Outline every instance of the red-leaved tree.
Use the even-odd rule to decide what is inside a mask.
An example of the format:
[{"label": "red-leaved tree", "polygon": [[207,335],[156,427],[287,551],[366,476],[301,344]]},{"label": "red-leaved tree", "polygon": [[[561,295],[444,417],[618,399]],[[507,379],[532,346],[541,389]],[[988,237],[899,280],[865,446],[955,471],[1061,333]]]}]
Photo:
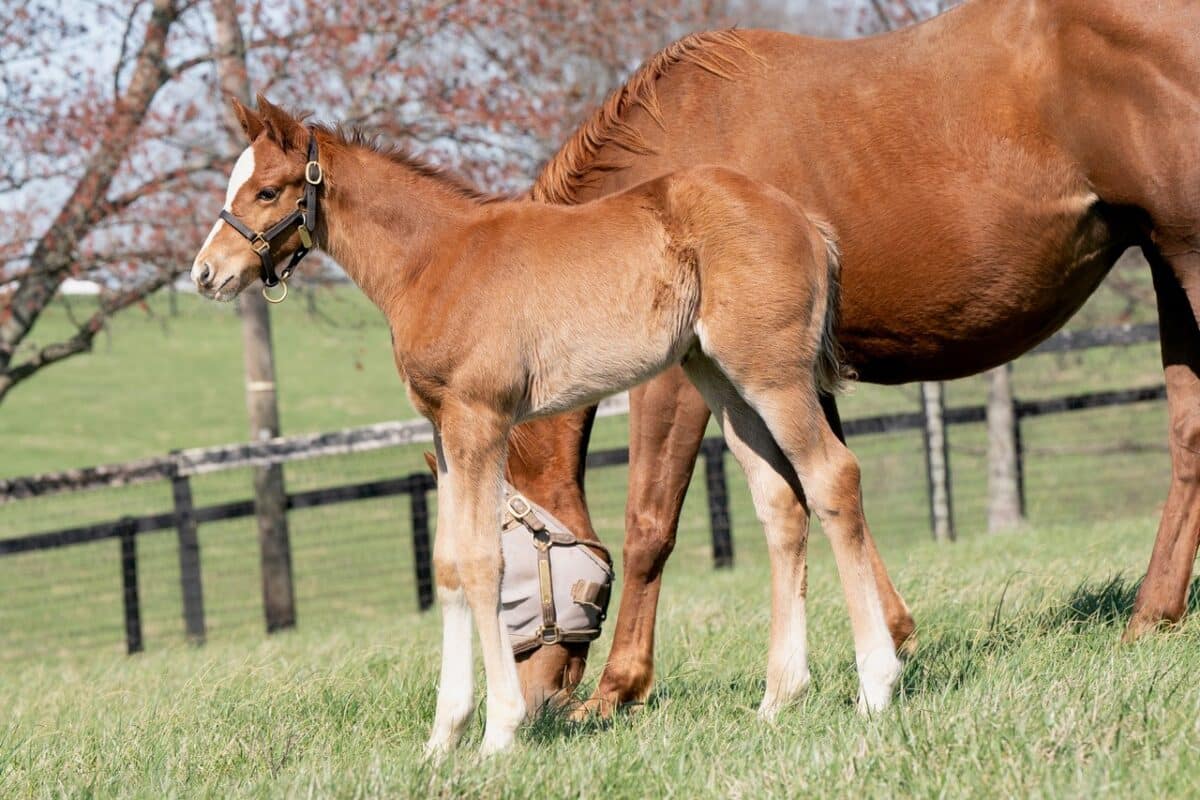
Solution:
[{"label": "red-leaved tree", "polygon": [[[6,156],[0,166],[0,386],[0,398],[41,370],[88,349],[111,315],[140,301],[183,271],[215,216],[229,166],[240,147],[221,124],[222,97],[212,64],[219,57],[210,5],[196,0],[101,1],[80,10],[44,0],[16,0],[0,9],[0,138]],[[713,11],[703,4],[660,2],[645,10],[633,3],[583,4],[568,0],[525,2],[398,2],[394,0],[348,0],[334,4],[313,0],[238,3],[251,83],[280,103],[314,112],[321,119],[350,121],[456,167],[489,188],[514,188],[530,180],[535,168],[610,83],[674,35],[712,21]],[[43,342],[35,326],[66,280],[85,277],[101,287],[97,301],[74,304],[73,330],[66,336]]]},{"label": "red-leaved tree", "polygon": [[[222,121],[223,97],[213,64],[231,54],[222,51],[211,5],[207,0],[103,0],[70,9],[51,0],[11,0],[0,8],[0,148],[0,366],[0,398],[41,370],[88,349],[111,315],[140,301],[184,272],[217,212],[229,167],[241,146]],[[746,3],[727,0],[585,3],[574,0],[341,0],[241,0],[237,8],[250,84],[279,103],[368,129],[460,171],[487,189],[514,190],[529,184],[538,166],[596,102],[642,59],[685,31],[735,22],[754,24]],[[937,0],[831,0],[826,10],[863,29],[905,22],[932,11]],[[101,288],[98,299],[68,305],[71,331],[51,339],[36,324],[70,278],[88,278]]]}]

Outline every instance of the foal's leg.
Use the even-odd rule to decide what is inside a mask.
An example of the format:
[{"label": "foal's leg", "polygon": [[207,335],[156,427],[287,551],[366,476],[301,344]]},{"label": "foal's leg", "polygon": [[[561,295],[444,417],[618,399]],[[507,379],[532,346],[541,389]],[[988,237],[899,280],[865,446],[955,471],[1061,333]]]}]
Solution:
[{"label": "foal's leg", "polygon": [[693,356],[684,364],[688,375],[702,393],[722,427],[727,444],[745,473],[758,518],[763,527],[769,551],[772,581],[772,601],[766,689],[759,711],[760,718],[773,720],[780,710],[804,692],[810,680],[807,657],[805,600],[807,591],[806,551],[808,530],[808,511],[795,473],[759,416],[748,406],[725,376],[705,356]]},{"label": "foal's leg", "polygon": [[861,476],[857,459],[835,435],[815,406],[815,394],[800,387],[792,388],[742,385],[748,401],[757,410],[797,473],[811,505],[829,536],[846,597],[855,641],[856,658],[860,679],[859,707],[864,711],[878,711],[888,704],[901,667],[885,617],[865,539],[867,528],[861,500]]},{"label": "foal's leg", "polygon": [[440,437],[434,436],[438,457],[438,505],[433,557],[438,595],[443,621],[442,660],[434,725],[425,749],[427,756],[437,757],[450,749],[458,742],[474,707],[473,685],[472,620],[457,562],[457,536],[459,526],[452,513],[459,507],[447,469]]},{"label": "foal's leg", "polygon": [[[860,683],[859,707],[864,711],[875,711],[887,706],[901,669],[892,635],[888,628],[868,545],[869,537],[861,501],[861,477],[857,460],[833,432],[823,414],[814,384],[812,362],[800,354],[813,350],[820,334],[808,320],[792,316],[796,303],[777,319],[765,315],[749,324],[737,319],[709,321],[702,341],[704,349],[761,418],[799,478],[810,507],[816,513],[829,537],[846,597],[853,632]],[[794,354],[794,364],[779,364],[780,353]]]},{"label": "foal's leg", "polygon": [[[913,635],[915,631],[915,623],[910,610],[891,580],[878,550],[868,528],[864,525],[863,535],[865,547],[872,566],[872,570],[883,607],[885,618],[897,651],[910,654],[915,650],[916,641]],[[831,395],[822,394],[820,398],[822,410],[831,428],[840,441],[845,442],[845,436],[835,399]]]},{"label": "foal's leg", "polygon": [[524,718],[526,710],[508,632],[500,618],[500,584],[502,569],[500,530],[501,481],[505,461],[508,426],[505,420],[486,410],[443,410],[441,429],[447,480],[455,507],[451,512],[456,532],[454,543],[458,573],[479,634],[487,684],[487,718],[482,750],[485,754],[503,750],[511,745],[516,729]]}]

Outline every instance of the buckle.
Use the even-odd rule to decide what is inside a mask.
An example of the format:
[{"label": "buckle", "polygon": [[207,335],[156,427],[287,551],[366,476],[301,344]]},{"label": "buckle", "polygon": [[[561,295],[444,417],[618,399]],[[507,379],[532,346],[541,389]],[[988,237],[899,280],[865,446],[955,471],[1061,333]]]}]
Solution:
[{"label": "buckle", "polygon": [[[528,500],[519,494],[513,494],[508,499],[506,504],[509,511],[516,519],[522,519],[532,512],[532,507]],[[519,503],[524,509],[519,509],[517,505]]]},{"label": "buckle", "polygon": [[288,294],[288,290],[286,278],[278,280],[277,285],[282,287],[282,293],[277,297],[271,296],[269,292],[270,287],[264,285],[262,289],[262,295],[267,302],[273,304],[278,304],[283,302],[286,298]]},{"label": "buckle", "polygon": [[537,635],[541,644],[546,645],[553,645],[559,643],[561,635],[561,630],[556,624],[549,626],[541,626],[538,630]]},{"label": "buckle", "polygon": [[264,238],[261,233],[256,233],[255,238],[251,240],[250,245],[253,251],[260,256],[269,251],[271,243]]},{"label": "buckle", "polygon": [[320,185],[323,180],[323,170],[318,161],[307,161],[305,168],[305,179],[308,184],[315,186]]}]

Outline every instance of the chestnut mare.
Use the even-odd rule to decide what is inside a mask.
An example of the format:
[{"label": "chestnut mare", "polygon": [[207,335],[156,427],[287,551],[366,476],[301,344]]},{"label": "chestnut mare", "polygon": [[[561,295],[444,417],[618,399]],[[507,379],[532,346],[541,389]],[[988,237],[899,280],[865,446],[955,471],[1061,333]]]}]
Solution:
[{"label": "chestnut mare", "polygon": [[[1126,248],[1140,245],[1151,263],[1157,293],[1170,413],[1169,442],[1173,475],[1150,565],[1125,636],[1129,639],[1183,614],[1200,526],[1200,180],[1200,1],[1180,0],[1134,3],[1123,0],[972,0],[916,27],[862,41],[827,41],[763,31],[691,36],[652,59],[548,162],[532,197],[552,203],[581,203],[687,165],[719,162],[780,188],[835,226],[844,252],[838,336],[848,362],[865,382],[890,383],[958,378],[1005,363],[1047,337],[1080,307]],[[624,585],[611,654],[589,706],[600,711],[646,698],[652,683],[654,624],[663,566],[673,547],[679,512],[709,414],[679,370],[673,370],[631,393],[630,485],[624,553]],[[513,483],[583,535],[589,531],[581,468],[592,416],[585,412],[527,425],[509,461]],[[584,646],[543,648],[521,666],[528,697],[537,699],[579,682],[588,648]],[[880,572],[880,591],[897,642],[911,632],[911,620]],[[807,523],[804,502],[799,497],[772,510],[800,531]]]},{"label": "chestnut mare", "polygon": [[[835,389],[842,376],[831,334],[837,299],[837,256],[829,234],[787,194],[722,167],[691,167],[578,207],[486,197],[408,157],[328,128],[307,126],[260,97],[258,113],[234,104],[250,144],[235,166],[221,216],[196,257],[191,274],[202,294],[228,301],[260,276],[271,285],[274,262],[316,246],[324,248],[383,312],[391,328],[395,360],[413,403],[436,427],[439,496],[434,559],[444,632],[437,712],[427,752],[438,755],[456,744],[473,710],[472,619],[479,632],[487,683],[486,753],[507,748],[527,710],[507,629],[500,618],[502,482],[510,434],[515,423],[584,406],[680,364],[715,412],[751,486],[754,505],[766,521],[779,498],[805,493],[829,533],[846,594],[860,677],[860,708],[870,712],[886,706],[901,671],[867,554],[857,461],[828,424],[818,397]],[[767,685],[759,714],[770,719],[808,684],[805,634],[803,529],[766,524],[774,580]]]}]

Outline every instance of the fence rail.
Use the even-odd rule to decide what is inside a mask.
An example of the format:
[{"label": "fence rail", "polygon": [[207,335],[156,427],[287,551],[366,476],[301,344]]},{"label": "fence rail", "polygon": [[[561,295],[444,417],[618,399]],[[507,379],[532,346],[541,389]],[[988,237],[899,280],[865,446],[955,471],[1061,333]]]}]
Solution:
[{"label": "fence rail", "polygon": [[[144,535],[172,530],[176,531],[183,633],[187,640],[200,644],[207,635],[198,526],[256,515],[253,498],[194,505],[191,478],[220,471],[399,447],[432,440],[432,429],[422,420],[381,424],[306,436],[282,437],[263,442],[181,450],[156,458],[0,481],[0,504],[47,496],[162,481],[170,483],[173,509],[0,539],[0,557],[116,539],[126,651],[136,653],[145,647],[139,584],[139,539]],[[433,601],[428,493],[436,487],[431,475],[422,471],[407,475],[289,492],[286,496],[286,511],[403,495],[409,497],[409,516],[417,608],[428,609]],[[703,441],[701,453],[713,563],[717,567],[730,567],[735,560],[724,442],[719,437]],[[1160,401],[1166,396],[1164,385],[1066,395],[1044,399],[1012,401],[1014,425],[1031,418]],[[1158,336],[1156,326],[1136,326],[1055,336],[1036,351],[1051,353],[1150,342]],[[925,403],[921,410],[854,418],[843,422],[847,437],[879,436],[906,431],[928,431],[931,404]],[[986,404],[940,408],[943,429],[987,421]],[[628,464],[627,448],[589,452],[586,463],[590,470]],[[608,401],[599,412],[605,417],[627,412],[627,397]],[[941,512],[930,502],[930,525],[936,530]],[[935,470],[928,470],[929,497],[935,496]],[[1018,468],[1023,455],[1020,432],[1016,429]],[[932,444],[926,434],[927,458]]]}]

